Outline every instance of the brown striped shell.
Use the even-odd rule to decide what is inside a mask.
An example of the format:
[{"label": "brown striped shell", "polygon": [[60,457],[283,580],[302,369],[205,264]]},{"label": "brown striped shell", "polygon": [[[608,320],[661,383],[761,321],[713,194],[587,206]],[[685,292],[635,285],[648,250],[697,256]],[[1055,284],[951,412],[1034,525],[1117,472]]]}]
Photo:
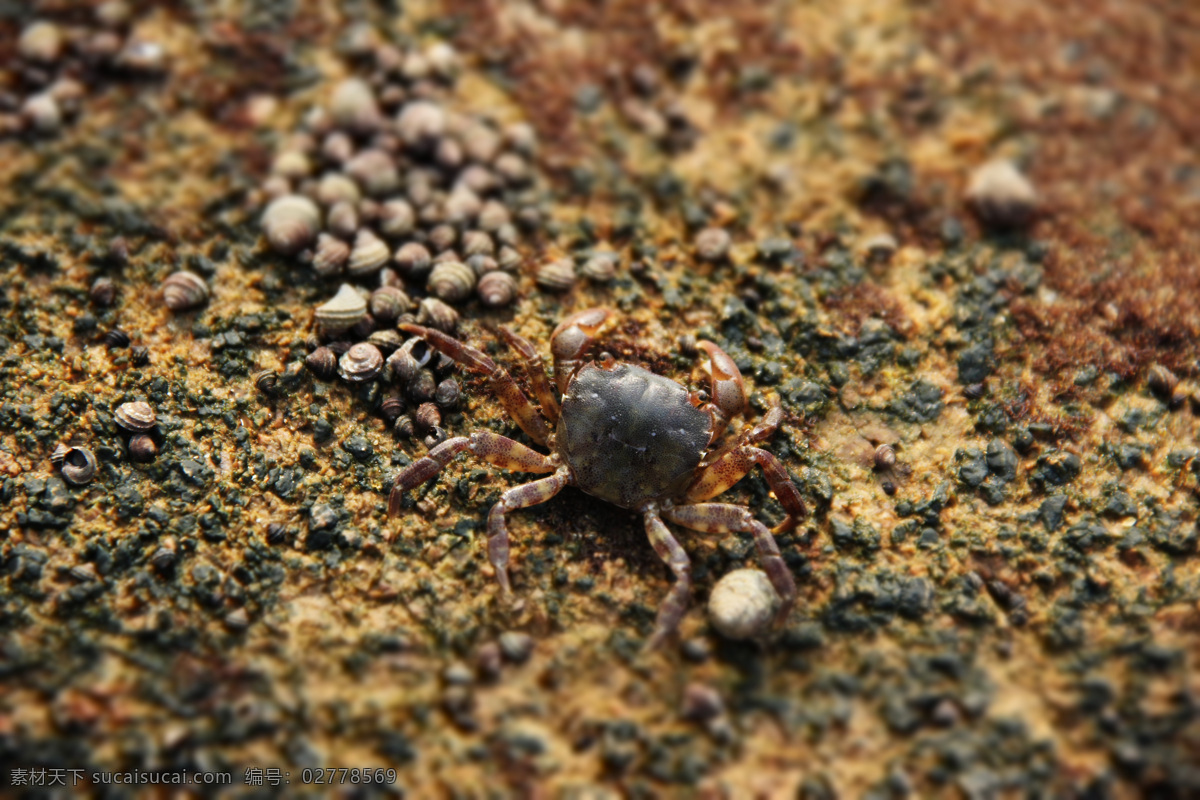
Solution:
[{"label": "brown striped shell", "polygon": [[427,297],[420,301],[417,317],[417,323],[423,325],[435,328],[445,333],[453,334],[459,319],[458,312],[446,303],[436,298]]},{"label": "brown striped shell", "polygon": [[477,287],[477,294],[484,305],[491,307],[502,307],[510,304],[518,297],[518,287],[516,279],[510,273],[497,270],[485,274],[479,279]]},{"label": "brown striped shell", "polygon": [[359,291],[349,284],[342,284],[334,297],[316,309],[315,316],[318,324],[325,332],[339,332],[353,327],[367,316],[367,303]]},{"label": "brown striped shell", "polygon": [[173,273],[165,279],[162,285],[162,294],[165,305],[173,311],[184,311],[196,308],[205,304],[209,297],[209,292],[206,282],[196,274],[186,270],[182,270]]},{"label": "brown striped shell", "polygon": [[321,215],[317,206],[312,200],[300,195],[288,194],[277,198],[268,205],[262,217],[262,226],[271,247],[278,252],[286,254],[294,254],[305,248],[317,237],[321,224]]},{"label": "brown striped shell", "polygon": [[346,266],[348,274],[359,277],[371,275],[378,272],[383,265],[389,260],[391,253],[388,245],[370,230],[365,228],[358,231]]},{"label": "brown striped shell", "polygon": [[607,283],[615,278],[620,259],[619,254],[609,251],[602,251],[594,254],[584,263],[580,271],[583,276],[589,280],[599,283]]},{"label": "brown striped shell", "polygon": [[330,115],[337,126],[357,132],[368,132],[380,126],[382,118],[373,88],[364,80],[357,78],[348,78],[337,85],[332,94],[329,106]]},{"label": "brown striped shell", "polygon": [[469,266],[457,261],[445,261],[434,266],[428,278],[427,287],[432,293],[442,300],[453,303],[459,302],[467,298],[475,287],[476,279],[475,273]]},{"label": "brown striped shell", "polygon": [[396,191],[400,184],[400,176],[393,158],[383,150],[371,148],[360,151],[343,165],[343,172],[356,180],[366,195],[376,197]]},{"label": "brown striped shell", "polygon": [[306,357],[305,362],[307,368],[318,378],[324,380],[331,380],[336,374],[339,360],[332,350],[327,347],[318,347]]},{"label": "brown striped shell", "polygon": [[125,430],[134,433],[141,433],[152,429],[156,424],[156,415],[153,407],[143,401],[133,401],[124,403],[115,410],[114,417],[117,424]]},{"label": "brown striped shell", "polygon": [[361,199],[361,191],[353,179],[339,172],[327,172],[321,179],[316,188],[317,199],[323,205],[329,207],[341,201],[357,204]]},{"label": "brown striped shell", "polygon": [[408,235],[413,232],[416,221],[416,214],[411,204],[403,199],[393,199],[386,202],[381,206],[379,214],[379,225],[381,233],[389,237],[399,237]]},{"label": "brown striped shell", "polygon": [[344,200],[337,202],[331,207],[327,216],[326,225],[330,232],[339,237],[346,239],[352,238],[359,227],[359,213],[354,203]]},{"label": "brown striped shell", "polygon": [[338,372],[344,381],[351,383],[357,383],[369,381],[379,376],[382,371],[384,360],[381,352],[376,346],[367,342],[361,342],[352,346],[340,359]]},{"label": "brown striped shell", "polygon": [[564,258],[546,263],[537,270],[536,279],[539,286],[550,291],[561,292],[570,289],[576,281],[576,273],[573,261],[568,258]]},{"label": "brown striped shell", "polygon": [[384,286],[372,293],[369,303],[370,313],[380,322],[388,324],[394,321],[412,306],[411,301],[405,292],[396,286]]},{"label": "brown striped shell", "polygon": [[400,247],[395,253],[393,259],[403,274],[412,277],[424,275],[432,266],[432,258],[428,249],[422,244],[415,242],[408,242]]},{"label": "brown striped shell", "polygon": [[431,101],[418,100],[406,104],[398,115],[396,122],[396,130],[405,145],[411,148],[422,149],[434,146],[445,130],[446,124],[446,113],[440,105]]},{"label": "brown striped shell", "polygon": [[317,244],[312,261],[313,269],[320,275],[327,277],[341,273],[350,255],[351,250],[350,245],[338,238],[322,232],[318,238]]},{"label": "brown striped shell", "polygon": [[130,458],[134,461],[140,463],[148,463],[152,461],[157,457],[158,451],[158,447],[152,436],[144,434],[132,436],[128,444],[128,453]]},{"label": "brown striped shell", "polygon": [[60,469],[62,477],[66,482],[77,486],[86,484],[93,479],[98,469],[98,462],[90,449],[81,447],[70,447],[63,455]]}]

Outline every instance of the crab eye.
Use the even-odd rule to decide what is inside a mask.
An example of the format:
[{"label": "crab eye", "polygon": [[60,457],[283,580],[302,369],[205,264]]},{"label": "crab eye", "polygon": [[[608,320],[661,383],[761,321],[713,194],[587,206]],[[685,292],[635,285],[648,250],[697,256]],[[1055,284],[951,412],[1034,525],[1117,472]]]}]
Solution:
[{"label": "crab eye", "polygon": [[600,353],[598,358],[600,367],[604,369],[611,369],[615,364],[615,360],[612,354],[607,352]]}]

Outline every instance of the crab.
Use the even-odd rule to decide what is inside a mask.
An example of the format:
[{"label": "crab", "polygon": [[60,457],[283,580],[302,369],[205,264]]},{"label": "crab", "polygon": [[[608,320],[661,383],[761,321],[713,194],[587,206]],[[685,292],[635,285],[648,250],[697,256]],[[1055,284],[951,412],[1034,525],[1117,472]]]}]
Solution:
[{"label": "crab", "polygon": [[[677,628],[687,608],[691,584],[691,561],[665,522],[708,533],[738,532],[752,535],[763,569],[781,600],[775,623],[785,618],[797,595],[793,578],[784,562],[772,533],[792,529],[807,511],[795,485],[775,456],[756,446],[774,435],[784,417],[777,397],[758,425],[741,433],[713,451],[732,419],[742,414],[746,405],[745,386],[735,362],[710,340],[696,343],[709,356],[710,392],[690,391],[675,381],[602,353],[597,361],[584,361],[586,353],[617,316],[611,309],[595,308],[574,313],[552,333],[553,376],[562,404],[553,391],[540,357],[531,342],[502,327],[499,333],[520,356],[541,413],[507,371],[482,352],[442,332],[412,324],[398,326],[470,370],[484,375],[503,407],[529,439],[550,451],[546,454],[487,429],[443,441],[398,474],[389,497],[389,516],[398,515],[404,493],[434,478],[456,456],[466,450],[497,468],[550,475],[506,490],[488,513],[487,550],[503,598],[512,598],[508,570],[510,548],[505,514],[548,501],[569,485],[642,516],[651,545],[676,579],[658,611],[655,630],[647,646],[652,650]],[[756,465],[761,468],[772,491],[788,515],[773,532],[740,505],[705,502],[732,487]]]}]

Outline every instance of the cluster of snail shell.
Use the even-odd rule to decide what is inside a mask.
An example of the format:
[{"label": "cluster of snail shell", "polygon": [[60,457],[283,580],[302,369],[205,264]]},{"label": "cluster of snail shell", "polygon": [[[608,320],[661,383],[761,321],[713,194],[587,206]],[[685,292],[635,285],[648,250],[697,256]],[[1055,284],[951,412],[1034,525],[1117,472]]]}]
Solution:
[{"label": "cluster of snail shell", "polygon": [[14,56],[6,71],[6,88],[14,111],[0,111],[0,135],[30,133],[40,135],[54,135],[71,118],[79,113],[92,85],[103,77],[116,74],[153,75],[163,72],[166,61],[165,52],[159,44],[140,38],[131,32],[137,20],[132,5],[122,0],[106,0],[94,5],[90,19],[73,20],[68,24],[45,18],[35,19],[25,26],[16,39]]},{"label": "cluster of snail shell", "polygon": [[[445,43],[408,51],[375,42],[364,49],[372,66],[367,77],[348,77],[335,85],[326,105],[309,113],[302,130],[285,140],[262,187],[266,204],[260,224],[272,250],[309,264],[317,275],[361,285],[398,288],[410,296],[425,295],[448,304],[461,304],[475,298],[490,308],[508,305],[520,296],[518,274],[524,260],[518,248],[522,230],[536,229],[540,222],[540,200],[531,163],[537,146],[530,126],[521,123],[502,127],[484,116],[457,111],[445,100],[458,72],[457,54]],[[359,313],[341,309],[348,297],[342,290],[316,313],[319,326],[327,330],[333,316]]]}]

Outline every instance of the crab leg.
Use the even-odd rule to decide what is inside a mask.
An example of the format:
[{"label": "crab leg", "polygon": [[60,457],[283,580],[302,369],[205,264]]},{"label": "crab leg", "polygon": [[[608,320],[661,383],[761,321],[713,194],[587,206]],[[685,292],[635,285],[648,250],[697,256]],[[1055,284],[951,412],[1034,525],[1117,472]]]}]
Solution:
[{"label": "crab leg", "polygon": [[389,496],[389,515],[395,516],[400,510],[401,498],[405,492],[431,479],[457,455],[468,449],[483,460],[504,469],[527,472],[553,472],[557,467],[557,461],[552,457],[541,454],[518,442],[488,431],[476,431],[469,437],[457,437],[446,440],[432,449],[429,453],[406,468],[397,476]]},{"label": "crab leg", "polygon": [[663,512],[667,519],[685,527],[702,532],[743,532],[752,534],[757,548],[760,561],[771,583],[782,602],[774,622],[779,623],[785,619],[795,600],[796,592],[794,580],[782,558],[777,544],[770,531],[753,517],[749,510],[735,505],[719,503],[702,503],[674,507]]},{"label": "crab leg", "polygon": [[788,515],[787,519],[776,528],[775,533],[793,529],[799,521],[807,516],[807,510],[796,487],[779,461],[770,452],[748,445],[739,445],[720,455],[716,460],[700,468],[698,477],[687,491],[684,499],[690,503],[706,500],[719,495],[734,485],[756,465],[761,467],[772,492],[784,508]]},{"label": "crab leg", "polygon": [[517,350],[521,357],[525,371],[533,390],[534,394],[541,406],[542,413],[552,426],[557,423],[560,409],[557,398],[552,391],[541,357],[530,342],[517,334],[501,326],[500,332],[510,346]]},{"label": "crab leg", "polygon": [[490,387],[504,407],[524,432],[538,444],[547,445],[550,432],[545,420],[507,372],[484,353],[457,340],[439,331],[412,324],[405,323],[398,326],[402,330],[422,338],[430,345],[470,370],[487,376]]},{"label": "crab leg", "polygon": [[561,467],[551,476],[515,487],[505,492],[488,513],[488,555],[501,587],[502,596],[508,597],[511,591],[507,569],[509,561],[509,544],[505,513],[549,501],[571,482],[569,468]]},{"label": "crab leg", "polygon": [[560,393],[565,393],[571,377],[581,364],[582,358],[591,344],[600,334],[614,315],[610,309],[594,308],[579,312],[569,317],[558,325],[551,336],[551,347],[554,364],[554,378]]},{"label": "crab leg", "polygon": [[646,646],[648,650],[656,649],[668,635],[676,629],[687,608],[691,584],[691,563],[686,553],[664,523],[657,510],[651,509],[644,512],[644,519],[648,537],[657,554],[669,566],[676,580],[667,596],[662,602],[657,616],[655,630]]},{"label": "crab leg", "polygon": [[743,413],[746,403],[745,389],[740,372],[733,360],[713,342],[705,340],[697,343],[697,347],[708,354],[710,362],[712,401],[700,407],[712,417],[712,432],[710,436],[709,446],[722,435],[732,418]]}]

